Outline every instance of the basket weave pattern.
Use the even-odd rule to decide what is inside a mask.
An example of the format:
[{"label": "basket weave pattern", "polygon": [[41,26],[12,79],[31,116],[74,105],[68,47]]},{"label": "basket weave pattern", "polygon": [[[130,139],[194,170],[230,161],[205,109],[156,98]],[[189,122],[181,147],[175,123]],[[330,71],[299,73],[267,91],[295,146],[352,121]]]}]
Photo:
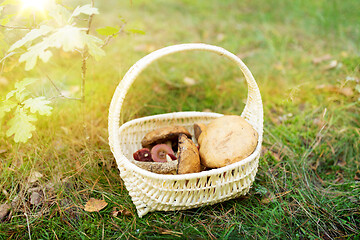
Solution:
[{"label": "basket weave pattern", "polygon": [[[167,211],[187,209],[213,204],[244,195],[248,192],[255,177],[257,171],[261,148],[263,129],[263,111],[261,97],[258,87],[251,73],[242,61],[235,55],[219,47],[203,44],[182,44],[168,47],[158,50],[144,57],[132,66],[118,86],[114,94],[109,111],[109,143],[116,160],[122,178],[140,217],[151,211]],[[138,167],[131,162],[133,152],[141,148],[141,140],[147,132],[169,125],[180,125],[186,127],[193,136],[193,123],[208,123],[213,119],[223,115],[218,113],[192,112],[177,112],[145,117],[129,121],[119,126],[122,105],[127,92],[138,75],[152,62],[164,56],[174,53],[192,50],[210,51],[226,57],[236,63],[244,73],[248,86],[248,96],[246,105],[241,115],[252,125],[259,135],[258,144],[255,150],[250,156],[243,160],[225,167],[197,173],[180,175],[170,175],[156,174],[145,170]]]}]

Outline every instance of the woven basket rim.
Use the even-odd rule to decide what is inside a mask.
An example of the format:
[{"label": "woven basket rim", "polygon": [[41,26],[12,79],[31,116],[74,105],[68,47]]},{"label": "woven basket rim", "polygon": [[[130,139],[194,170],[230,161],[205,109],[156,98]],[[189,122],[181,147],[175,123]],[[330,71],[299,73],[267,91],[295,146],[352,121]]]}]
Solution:
[{"label": "woven basket rim", "polygon": [[[120,157],[126,160],[126,166],[130,168],[138,173],[154,179],[172,180],[193,179],[200,178],[206,176],[217,175],[222,173],[227,172],[247,164],[248,162],[253,161],[261,150],[262,142],[262,134],[259,134],[257,141],[257,145],[255,149],[251,155],[242,160],[228,165],[220,168],[215,168],[210,170],[202,171],[198,173],[192,173],[176,175],[162,174],[151,172],[139,167],[130,161],[123,153],[122,149],[120,148],[121,153]],[[194,114],[194,116],[198,116],[198,115],[219,117],[225,115],[220,113],[210,112],[186,111],[180,112],[173,112],[142,117],[127,121],[119,127],[119,133],[124,129],[134,124],[135,123],[162,118],[167,118],[173,116],[179,115],[185,113],[190,114]]]}]

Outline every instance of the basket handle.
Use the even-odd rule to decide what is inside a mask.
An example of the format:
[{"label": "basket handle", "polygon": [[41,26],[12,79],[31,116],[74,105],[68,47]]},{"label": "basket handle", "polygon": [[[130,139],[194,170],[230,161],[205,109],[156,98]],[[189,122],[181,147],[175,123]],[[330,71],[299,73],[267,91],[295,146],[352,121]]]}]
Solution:
[{"label": "basket handle", "polygon": [[[174,53],[195,50],[199,50],[213,52],[225,57],[236,63],[243,73],[245,77],[248,87],[248,93],[246,105],[241,116],[253,124],[254,128],[262,135],[263,127],[263,110],[260,92],[256,82],[250,71],[240,58],[226,50],[220,47],[199,43],[190,43],[188,44],[184,44],[174,45],[157,50],[144,57],[134,64],[128,71],[116,89],[110,105],[108,123],[110,145],[114,144],[116,146],[117,137],[114,138],[114,134],[117,134],[119,126],[121,109],[126,94],[134,81],[141,72],[149,65],[156,60],[167,55]],[[111,141],[115,139],[115,143]]]}]

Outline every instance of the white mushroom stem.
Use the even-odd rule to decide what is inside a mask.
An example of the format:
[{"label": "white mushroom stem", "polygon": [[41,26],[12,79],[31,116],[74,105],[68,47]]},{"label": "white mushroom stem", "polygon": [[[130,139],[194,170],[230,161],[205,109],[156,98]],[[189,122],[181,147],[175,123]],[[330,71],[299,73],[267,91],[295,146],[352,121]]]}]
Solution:
[{"label": "white mushroom stem", "polygon": [[172,162],[173,161],[169,155],[170,154],[166,154],[166,158],[167,162]]}]

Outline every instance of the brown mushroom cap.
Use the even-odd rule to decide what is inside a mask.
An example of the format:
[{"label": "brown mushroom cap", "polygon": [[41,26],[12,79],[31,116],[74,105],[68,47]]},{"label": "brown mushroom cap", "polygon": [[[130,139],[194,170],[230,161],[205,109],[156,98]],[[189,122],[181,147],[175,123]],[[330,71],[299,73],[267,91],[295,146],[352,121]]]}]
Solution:
[{"label": "brown mushroom cap", "polygon": [[249,156],[255,149],[257,145],[258,134],[250,124],[246,120],[239,116],[227,115],[211,121],[206,128],[201,134],[198,141],[200,145],[200,149],[199,150],[201,158],[201,163],[205,166],[211,168],[216,168],[225,166],[242,160]]},{"label": "brown mushroom cap", "polygon": [[191,135],[185,127],[179,126],[168,126],[166,127],[160,128],[147,133],[144,137],[141,142],[143,148],[150,148],[156,144],[161,143],[163,143],[167,141],[172,141],[177,142],[178,139],[180,134],[184,134],[190,138],[191,138]]},{"label": "brown mushroom cap", "polygon": [[193,127],[194,127],[194,136],[196,140],[197,142],[198,140],[198,139],[202,131],[204,131],[206,127],[206,125],[202,123],[195,123]]},{"label": "brown mushroom cap", "polygon": [[200,158],[198,149],[192,140],[188,138],[185,134],[181,134],[179,137],[178,154],[178,164],[177,173],[180,174],[194,173],[199,172],[201,171]]}]

